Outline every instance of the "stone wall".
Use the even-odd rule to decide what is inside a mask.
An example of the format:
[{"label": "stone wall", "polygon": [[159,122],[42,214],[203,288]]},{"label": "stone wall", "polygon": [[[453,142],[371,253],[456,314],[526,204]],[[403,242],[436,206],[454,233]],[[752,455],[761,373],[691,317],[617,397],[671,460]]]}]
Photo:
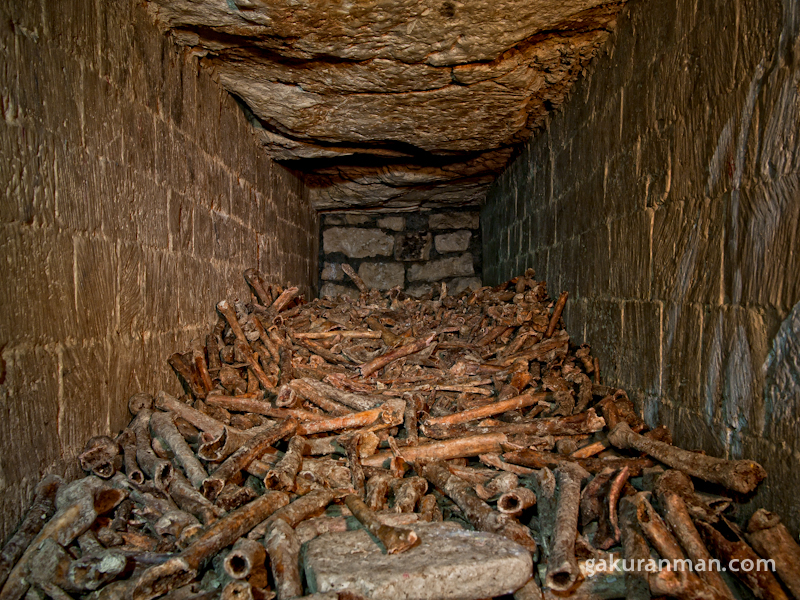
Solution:
[{"label": "stone wall", "polygon": [[134,392],[180,389],[164,360],[210,326],[218,299],[247,293],[241,271],[256,265],[271,279],[299,284],[307,295],[315,294],[318,224],[302,183],[266,159],[236,103],[153,26],[137,2],[92,0],[0,2],[0,183],[3,195],[0,207],[0,305],[0,538],[5,539],[15,526],[41,472],[74,468],[72,459],[92,434],[116,433],[128,422],[127,399]]},{"label": "stone wall", "polygon": [[590,75],[575,87],[571,100],[494,185],[482,213],[485,280],[494,284],[532,266],[550,284],[551,296],[568,289],[567,326],[576,341],[587,340],[599,355],[605,380],[630,389],[649,422],[669,424],[678,443],[721,456],[753,458],[763,463],[770,475],[753,501],[782,514],[795,534],[800,528],[800,321],[799,164],[800,3],[796,0],[630,0],[606,53],[595,60]]},{"label": "stone wall", "polygon": [[342,213],[324,214],[322,218],[320,252],[320,295],[358,294],[357,289],[341,269],[342,263],[349,263],[369,287],[381,290],[387,290],[398,286],[410,295],[419,296],[440,289],[440,281],[447,284],[449,293],[456,294],[467,288],[478,289],[481,285],[481,250],[479,216],[477,209],[440,211],[424,211],[413,213]]}]

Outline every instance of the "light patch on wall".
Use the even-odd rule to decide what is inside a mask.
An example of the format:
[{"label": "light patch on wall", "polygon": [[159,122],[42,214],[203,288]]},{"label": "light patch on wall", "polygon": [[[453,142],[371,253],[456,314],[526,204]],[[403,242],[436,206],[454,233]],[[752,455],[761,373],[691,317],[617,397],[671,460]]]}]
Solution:
[{"label": "light patch on wall", "polygon": [[800,303],[798,303],[783,322],[773,340],[772,347],[763,368],[765,375],[765,420],[762,435],[769,435],[776,425],[782,422],[796,421],[800,412]]},{"label": "light patch on wall", "polygon": [[714,420],[718,394],[720,375],[722,368],[722,348],[723,316],[721,312],[718,315],[711,347],[707,355],[708,364],[707,371],[707,380],[705,386],[705,420],[707,425],[711,425]]},{"label": "light patch on wall", "polygon": [[708,170],[708,176],[706,192],[709,196],[718,182],[721,176],[726,170],[730,145],[736,120],[735,116],[732,116],[723,129],[718,138],[717,145],[709,163]]},{"label": "light patch on wall", "polygon": [[750,344],[744,326],[740,324],[736,328],[735,334],[730,341],[727,358],[725,384],[722,409],[724,423],[726,427],[720,434],[725,436],[723,442],[730,455],[735,458],[742,458],[742,441],[741,432],[748,429],[748,416],[751,412],[754,396],[752,357],[750,351]]}]

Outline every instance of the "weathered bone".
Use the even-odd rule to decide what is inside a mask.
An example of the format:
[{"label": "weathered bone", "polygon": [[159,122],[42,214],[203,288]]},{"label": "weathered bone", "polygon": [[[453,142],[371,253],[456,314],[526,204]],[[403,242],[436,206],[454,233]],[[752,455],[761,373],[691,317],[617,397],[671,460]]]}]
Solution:
[{"label": "weathered bone", "polygon": [[567,463],[558,467],[554,472],[557,484],[556,491],[556,503],[555,524],[552,540],[552,546],[548,557],[545,584],[552,589],[559,591],[566,591],[572,587],[579,575],[578,567],[574,549],[577,530],[582,480],[588,478],[588,473],[575,463]]},{"label": "weathered bone", "polygon": [[620,422],[608,435],[609,441],[618,448],[632,448],[646,453],[667,465],[694,477],[718,484],[740,493],[746,494],[752,492],[766,476],[766,471],[756,462],[748,460],[726,460],[684,450],[657,440],[653,440],[633,432],[625,422]]},{"label": "weathered bone", "polygon": [[416,533],[412,530],[394,527],[383,524],[362,500],[354,494],[350,494],[345,499],[345,503],[352,513],[367,530],[380,540],[389,554],[402,553],[418,544],[420,540]]},{"label": "weathered bone", "polygon": [[758,509],[750,519],[747,526],[747,540],[761,557],[768,559],[773,559],[775,566],[775,570],[781,580],[794,597],[800,598],[800,546],[782,523],[777,515],[763,509]]}]

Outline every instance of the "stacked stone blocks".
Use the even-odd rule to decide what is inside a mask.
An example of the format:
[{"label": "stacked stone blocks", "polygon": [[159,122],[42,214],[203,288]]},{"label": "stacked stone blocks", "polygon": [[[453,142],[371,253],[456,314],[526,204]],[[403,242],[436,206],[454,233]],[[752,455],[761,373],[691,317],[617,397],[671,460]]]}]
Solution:
[{"label": "stacked stone blocks", "polygon": [[442,281],[446,283],[451,294],[470,288],[481,287],[480,238],[478,211],[466,209],[443,212],[432,212],[389,214],[327,214],[322,218],[320,265],[321,295],[356,294],[357,290],[341,268],[343,262],[351,265],[368,286],[382,291],[397,287],[416,297],[439,288]]}]

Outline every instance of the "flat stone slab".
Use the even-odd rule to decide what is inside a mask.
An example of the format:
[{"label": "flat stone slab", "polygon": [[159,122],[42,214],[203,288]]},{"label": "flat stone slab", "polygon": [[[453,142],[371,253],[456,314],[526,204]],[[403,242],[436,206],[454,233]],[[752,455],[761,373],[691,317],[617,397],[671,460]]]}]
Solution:
[{"label": "flat stone slab", "polygon": [[520,545],[496,534],[463,530],[455,523],[416,523],[411,528],[420,536],[421,544],[403,553],[392,555],[385,554],[368,533],[362,529],[340,533],[323,534],[304,546],[303,561],[310,592],[328,592],[348,589],[356,591],[373,600],[476,600],[508,594],[521,587],[532,575],[532,561],[530,553]]}]

